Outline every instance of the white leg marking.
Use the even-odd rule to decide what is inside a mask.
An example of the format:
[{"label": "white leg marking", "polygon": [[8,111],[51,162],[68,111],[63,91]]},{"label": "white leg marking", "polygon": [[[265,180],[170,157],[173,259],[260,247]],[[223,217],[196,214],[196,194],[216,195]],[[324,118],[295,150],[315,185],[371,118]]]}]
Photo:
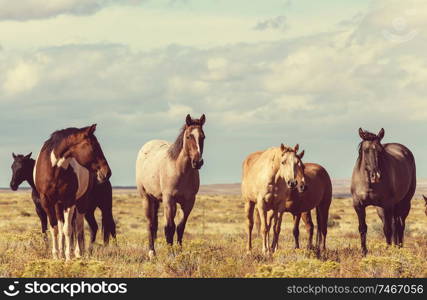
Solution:
[{"label": "white leg marking", "polygon": [[65,257],[66,261],[72,260],[71,259],[71,239],[73,232],[73,230],[72,221],[75,209],[75,206],[71,206],[64,211],[64,222],[63,233],[65,237]]},{"label": "white leg marking", "polygon": [[58,224],[57,228],[58,232],[58,246],[59,250],[58,254],[58,258],[63,258],[64,248],[64,237],[63,228],[64,224],[62,221],[58,220]]},{"label": "white leg marking", "polygon": [[58,227],[56,226],[51,226],[49,223],[49,228],[51,233],[52,241],[52,254],[54,259],[58,259],[58,238],[57,240],[58,234]]}]

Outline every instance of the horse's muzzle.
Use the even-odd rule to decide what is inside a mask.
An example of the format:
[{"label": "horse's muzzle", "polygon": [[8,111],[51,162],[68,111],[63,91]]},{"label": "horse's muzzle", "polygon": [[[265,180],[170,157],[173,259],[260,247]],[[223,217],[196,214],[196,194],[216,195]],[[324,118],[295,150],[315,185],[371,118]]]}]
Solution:
[{"label": "horse's muzzle", "polygon": [[370,180],[370,183],[379,183],[381,178],[381,175],[379,171],[373,171],[375,172],[371,172],[369,176]]},{"label": "horse's muzzle", "polygon": [[288,187],[292,190],[296,190],[297,189],[297,185],[298,185],[296,180],[289,180],[287,183]]},{"label": "horse's muzzle", "polygon": [[11,182],[10,185],[11,190],[16,191],[18,189],[18,185],[17,185],[13,182]]},{"label": "horse's muzzle", "polygon": [[97,182],[101,184],[107,181],[111,176],[111,172],[108,168],[108,170],[105,174],[103,171],[99,170],[97,172]]},{"label": "horse's muzzle", "polygon": [[192,160],[192,166],[193,168],[198,170],[203,166],[204,162],[204,160],[202,159],[198,161],[196,160]]},{"label": "horse's muzzle", "polygon": [[308,186],[304,183],[303,183],[299,185],[298,188],[299,193],[302,193],[308,190]]}]

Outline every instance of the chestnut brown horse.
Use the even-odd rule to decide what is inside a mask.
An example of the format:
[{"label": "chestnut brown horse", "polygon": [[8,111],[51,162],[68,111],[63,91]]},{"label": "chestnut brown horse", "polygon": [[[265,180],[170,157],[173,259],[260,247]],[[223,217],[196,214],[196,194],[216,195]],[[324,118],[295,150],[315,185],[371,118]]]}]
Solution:
[{"label": "chestnut brown horse", "polygon": [[[90,192],[88,196],[91,200],[86,213],[85,218],[89,225],[91,240],[90,238],[91,245],[95,242],[98,229],[98,225],[95,218],[94,213],[97,207],[102,211],[102,226],[104,245],[108,244],[111,235],[114,239],[116,236],[115,224],[112,213],[112,189],[110,181],[108,180],[101,184],[95,184]],[[12,177],[10,183],[10,188],[15,192],[23,182],[26,181],[32,189],[32,198],[36,211],[41,223],[42,233],[45,234],[47,230],[47,216],[41,205],[39,195],[34,185],[33,175],[35,160],[31,158],[31,152],[27,155],[17,154],[12,153],[13,161],[11,168],[12,170]]]},{"label": "chestnut brown horse", "polygon": [[[159,140],[153,140],[146,143],[139,151],[136,163],[136,183],[138,191],[143,200],[144,211],[148,222],[147,225],[149,245],[149,258],[155,255],[154,243],[157,233],[159,203],[163,201],[165,221],[164,229],[166,240],[169,245],[173,245],[174,235],[176,230],[178,243],[181,244],[186,223],[195,201],[196,195],[199,189],[199,170],[203,164],[202,158],[205,135],[203,129],[205,121],[205,114],[199,119],[192,119],[190,115],[187,115],[185,122],[174,144]],[[177,203],[181,206],[183,217],[176,228],[174,221]]]},{"label": "chestnut brown horse", "polygon": [[49,226],[52,237],[52,253],[54,258],[62,257],[64,236],[65,236],[65,259],[70,261],[70,243],[73,230],[72,222],[74,213],[76,211],[76,231],[78,243],[75,248],[75,256],[79,257],[83,254],[84,246],[83,217],[89,205],[90,198],[86,197],[92,186],[91,173],[96,174],[96,180],[101,184],[111,177],[111,171],[100,146],[94,134],[96,125],[82,128],[69,128],[54,132],[42,147],[35,164],[33,176],[36,189],[40,197],[40,203],[47,215],[49,222]]},{"label": "chestnut brown horse", "polygon": [[381,144],[384,134],[384,129],[381,129],[379,133],[375,134],[365,131],[360,128],[359,135],[362,140],[359,146],[359,154],[353,171],[351,187],[354,208],[358,216],[361,242],[362,254],[366,255],[367,251],[366,242],[367,229],[365,207],[371,205],[376,206],[377,212],[383,223],[383,229],[387,244],[391,245],[393,239],[395,245],[402,246],[405,226],[405,220],[409,213],[411,205],[411,200],[415,192],[416,186],[416,169],[414,156],[408,148],[398,143]]},{"label": "chestnut brown horse", "polygon": [[[312,246],[313,226],[310,210],[316,208],[318,225],[317,246],[325,248],[328,213],[332,195],[332,185],[328,174],[325,169],[316,164],[303,164],[302,159],[304,151],[298,154],[299,146],[291,148],[282,144],[279,148],[272,148],[262,151],[253,153],[246,158],[243,165],[242,195],[246,203],[245,208],[248,228],[248,251],[252,249],[252,240],[253,216],[256,206],[260,219],[263,242],[263,252],[267,253],[277,251],[283,213],[288,211],[294,215],[294,227],[295,247],[299,247],[299,223],[302,215],[305,222],[310,236],[308,246]],[[274,234],[270,248],[269,241],[269,232],[272,225]]]}]

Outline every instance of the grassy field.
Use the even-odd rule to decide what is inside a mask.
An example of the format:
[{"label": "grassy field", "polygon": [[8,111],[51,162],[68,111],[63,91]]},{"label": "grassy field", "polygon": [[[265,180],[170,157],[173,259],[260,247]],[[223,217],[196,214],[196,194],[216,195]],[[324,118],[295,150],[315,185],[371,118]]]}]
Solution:
[{"label": "grassy field", "polygon": [[[35,213],[29,192],[0,192],[0,277],[7,277],[427,277],[427,217],[424,213],[424,201],[415,198],[407,223],[405,248],[386,247],[382,232],[382,226],[374,208],[369,208],[367,212],[369,254],[364,259],[360,254],[357,218],[353,210],[350,199],[334,199],[331,207],[327,243],[328,251],[320,257],[316,257],[315,253],[304,249],[293,250],[293,238],[291,232],[291,215],[285,215],[281,237],[280,250],[271,257],[266,257],[261,254],[261,242],[258,236],[254,242],[255,249],[249,256],[246,252],[246,239],[243,209],[244,204],[239,196],[227,195],[205,195],[199,196],[188,223],[182,250],[176,246],[171,249],[165,245],[162,226],[163,219],[160,213],[159,238],[156,245],[158,255],[155,260],[148,260],[145,226],[140,200],[133,191],[114,191],[114,214],[117,224],[118,234],[116,242],[107,247],[101,245],[101,234],[91,254],[86,254],[84,259],[68,262],[51,260],[50,248],[47,249],[41,234],[39,221]],[[307,236],[303,224],[301,224],[301,245],[305,248]]]}]

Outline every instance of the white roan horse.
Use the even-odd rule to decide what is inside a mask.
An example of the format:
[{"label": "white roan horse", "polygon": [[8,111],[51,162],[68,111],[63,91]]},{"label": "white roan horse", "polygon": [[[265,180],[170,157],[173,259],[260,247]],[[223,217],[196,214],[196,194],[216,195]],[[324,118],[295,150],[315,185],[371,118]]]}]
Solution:
[{"label": "white roan horse", "polygon": [[[176,229],[178,243],[181,244],[186,223],[194,204],[196,195],[199,189],[199,170],[203,164],[202,154],[205,136],[202,128],[205,122],[205,114],[198,119],[193,119],[188,114],[186,118],[186,122],[176,140],[173,144],[160,140],[153,140],[146,143],[139,151],[136,163],[136,186],[143,200],[144,210],[148,223],[149,257],[155,256],[154,241],[157,235],[159,202],[163,202],[164,207],[165,225],[164,229],[166,240],[169,245],[173,244],[174,235]],[[174,220],[176,213],[177,202],[180,204],[183,214],[182,219],[176,228]]]}]

